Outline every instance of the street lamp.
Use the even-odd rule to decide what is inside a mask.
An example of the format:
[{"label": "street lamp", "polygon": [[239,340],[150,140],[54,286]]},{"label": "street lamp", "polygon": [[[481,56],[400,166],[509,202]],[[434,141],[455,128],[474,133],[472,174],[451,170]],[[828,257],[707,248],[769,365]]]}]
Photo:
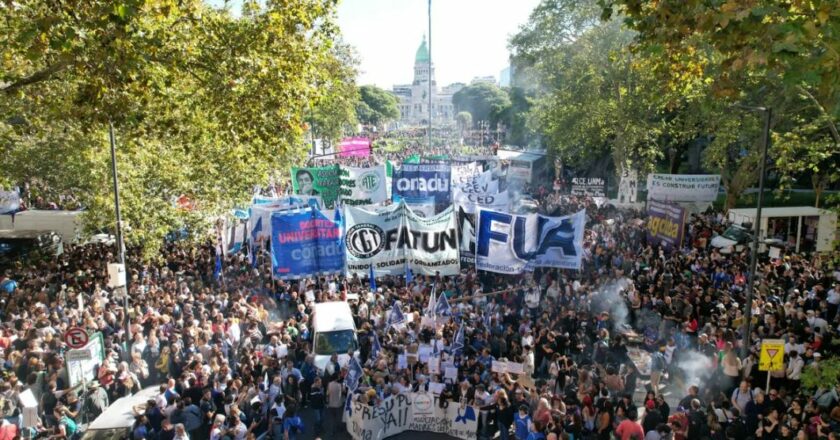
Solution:
[{"label": "street lamp", "polygon": [[[119,263],[125,272],[125,251],[120,206],[117,168],[115,148],[115,137],[113,124],[109,122],[109,134],[112,172],[113,176],[113,185],[115,205],[116,228]],[[126,334],[124,356],[128,354],[130,340],[130,324],[128,316],[129,312],[127,277],[122,287],[116,287],[115,289],[122,289],[124,306],[123,320]]]},{"label": "street lamp", "polygon": [[761,229],[761,221],[765,175],[765,171],[770,141],[770,123],[772,116],[772,109],[768,107],[762,107],[746,106],[738,104],[732,106],[745,110],[763,113],[764,119],[764,129],[762,135],[762,152],[759,171],[759,183],[756,213],[754,221],[754,232],[750,263],[750,274],[747,286],[744,316],[746,321],[742,337],[741,358],[744,359],[747,357],[750,344],[753,294],[755,289],[759,240]]}]

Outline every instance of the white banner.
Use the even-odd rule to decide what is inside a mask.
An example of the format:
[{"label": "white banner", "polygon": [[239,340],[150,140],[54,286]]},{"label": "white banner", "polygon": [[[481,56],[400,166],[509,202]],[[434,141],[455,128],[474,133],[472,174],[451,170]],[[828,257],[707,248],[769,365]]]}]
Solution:
[{"label": "white banner", "polygon": [[465,440],[474,440],[477,435],[479,408],[452,403],[446,408],[440,408],[438,401],[439,397],[432,393],[405,393],[390,397],[373,407],[358,401],[352,401],[350,412],[345,421],[347,430],[355,440],[381,440],[408,431],[431,432],[444,434]]},{"label": "white banner", "polygon": [[0,214],[12,213],[18,211],[20,208],[20,194],[16,189],[11,191],[0,191]]},{"label": "white banner", "polygon": [[493,179],[493,175],[491,171],[487,171],[478,173],[469,178],[465,178],[457,185],[453,184],[453,200],[456,205],[462,206],[467,213],[474,214],[479,206],[489,209],[505,211],[508,210],[509,204],[508,192],[499,193],[499,181]]},{"label": "white banner", "polygon": [[717,199],[720,181],[720,175],[686,175],[664,174],[649,174],[647,180],[648,200],[687,202],[710,202]]},{"label": "white banner", "polygon": [[442,275],[454,275],[459,273],[459,257],[456,222],[456,217],[451,206],[437,215],[423,218],[410,210],[402,201],[378,212],[374,212],[347,206],[344,210],[345,225],[346,269],[348,274],[368,275],[370,264],[377,275],[404,275],[407,263],[415,275],[433,275],[438,272]]},{"label": "white banner", "polygon": [[482,172],[481,168],[478,163],[474,162],[463,164],[452,164],[451,169],[451,185],[453,188],[466,183]]},{"label": "white banner", "polygon": [[378,166],[366,168],[349,167],[343,166],[340,168],[342,185],[341,190],[341,199],[343,204],[355,206],[375,204],[383,202],[387,199],[387,187],[385,175],[385,166]]},{"label": "white banner", "polygon": [[517,215],[481,208],[478,213],[476,224],[476,268],[497,273],[518,274],[535,267],[553,267],[571,269],[580,269],[583,253],[583,235],[585,224],[585,210],[569,216],[559,217],[551,217],[535,214]]}]

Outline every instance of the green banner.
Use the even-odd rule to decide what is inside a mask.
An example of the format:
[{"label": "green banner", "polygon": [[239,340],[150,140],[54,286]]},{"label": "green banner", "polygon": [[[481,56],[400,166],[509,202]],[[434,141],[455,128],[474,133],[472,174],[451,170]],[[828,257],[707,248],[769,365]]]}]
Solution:
[{"label": "green banner", "polygon": [[322,167],[309,167],[305,168],[293,167],[291,170],[291,177],[294,193],[301,195],[316,195],[320,196],[326,209],[333,209],[340,194],[341,186],[341,179],[340,170],[338,165]]},{"label": "green banner", "polygon": [[421,158],[419,154],[411,154],[413,155],[407,157],[404,161],[404,163],[416,164],[420,164]]}]

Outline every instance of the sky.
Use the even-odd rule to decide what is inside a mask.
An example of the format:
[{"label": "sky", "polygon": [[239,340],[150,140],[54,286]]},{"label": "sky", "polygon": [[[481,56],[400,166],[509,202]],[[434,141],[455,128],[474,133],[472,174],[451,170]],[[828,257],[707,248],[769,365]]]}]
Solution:
[{"label": "sky", "polygon": [[[469,83],[475,76],[493,76],[498,80],[500,71],[508,65],[508,40],[527,19],[540,0],[432,0],[432,55],[437,85],[443,86],[456,82]],[[389,90],[393,84],[404,84],[412,82],[415,53],[428,29],[427,0],[341,0],[338,10],[338,20],[345,42],[355,47],[360,63],[358,85],[373,84]]]}]

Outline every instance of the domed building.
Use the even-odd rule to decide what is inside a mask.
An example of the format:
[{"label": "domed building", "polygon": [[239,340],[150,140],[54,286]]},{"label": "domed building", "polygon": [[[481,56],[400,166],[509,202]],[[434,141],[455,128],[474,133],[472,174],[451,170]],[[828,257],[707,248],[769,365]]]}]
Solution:
[{"label": "domed building", "polygon": [[393,86],[393,92],[400,100],[399,108],[401,113],[400,124],[407,126],[422,126],[428,124],[429,110],[429,74],[431,71],[432,115],[434,125],[445,125],[454,123],[454,107],[452,101],[452,95],[463,87],[463,84],[454,84],[439,90],[434,77],[434,66],[431,60],[425,36],[415,54],[414,73],[413,83]]}]

